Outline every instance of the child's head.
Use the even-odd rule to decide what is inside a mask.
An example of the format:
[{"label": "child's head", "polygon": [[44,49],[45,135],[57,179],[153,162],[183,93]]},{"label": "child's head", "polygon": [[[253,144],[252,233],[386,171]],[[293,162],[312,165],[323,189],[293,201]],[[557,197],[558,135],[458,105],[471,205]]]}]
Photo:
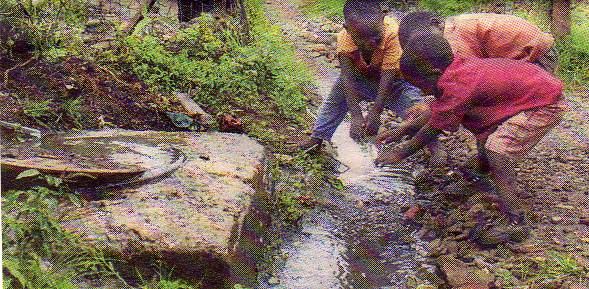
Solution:
[{"label": "child's head", "polygon": [[414,85],[421,89],[428,94],[437,94],[437,83],[439,78],[450,64],[453,62],[453,54],[449,43],[441,34],[428,31],[415,31],[407,43],[400,60],[400,69],[406,79]]},{"label": "child's head", "polygon": [[399,26],[399,40],[402,48],[406,45],[411,36],[411,34],[417,31],[431,30],[433,32],[438,32],[443,33],[445,24],[444,18],[432,12],[422,11],[417,12],[412,12],[405,15],[401,20]]},{"label": "child's head", "polygon": [[382,34],[384,27],[384,14],[378,1],[364,0],[348,0],[344,6],[344,15],[345,21],[344,26],[354,41],[354,42],[360,49],[374,51],[380,44],[382,40]]}]

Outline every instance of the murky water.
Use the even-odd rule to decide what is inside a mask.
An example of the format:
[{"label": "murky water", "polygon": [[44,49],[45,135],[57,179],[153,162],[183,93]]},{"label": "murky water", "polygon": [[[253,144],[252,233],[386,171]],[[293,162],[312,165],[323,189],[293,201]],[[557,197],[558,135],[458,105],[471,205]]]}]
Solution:
[{"label": "murky water", "polygon": [[[350,122],[344,122],[340,126],[331,140],[337,152],[337,158],[342,164],[340,179],[347,185],[342,191],[331,190],[322,192],[318,197],[322,199],[321,204],[301,221],[300,229],[288,235],[278,253],[284,257],[284,262],[278,262],[270,282],[261,285],[266,288],[310,289],[321,288],[407,288],[413,277],[423,270],[432,271],[420,252],[424,251],[423,244],[416,236],[417,228],[405,222],[402,212],[402,208],[414,202],[414,189],[412,168],[376,168],[373,163],[378,151],[372,144],[359,144],[349,137]],[[317,91],[325,98],[329,93],[338,76],[337,70],[319,65],[317,73],[319,86]]]},{"label": "murky water", "polygon": [[416,235],[416,227],[403,218],[402,209],[414,202],[413,176],[409,168],[374,168],[373,161],[377,151],[370,145],[360,145],[350,139],[348,135],[349,123],[343,123],[332,140],[337,147],[338,160],[349,169],[340,176],[346,185],[342,191],[332,190],[322,192],[323,203],[301,221],[301,228],[287,237],[279,252],[285,259],[274,273],[273,282],[263,287],[272,288],[407,288],[419,271],[429,270],[426,260],[420,253],[424,251],[423,244]]}]

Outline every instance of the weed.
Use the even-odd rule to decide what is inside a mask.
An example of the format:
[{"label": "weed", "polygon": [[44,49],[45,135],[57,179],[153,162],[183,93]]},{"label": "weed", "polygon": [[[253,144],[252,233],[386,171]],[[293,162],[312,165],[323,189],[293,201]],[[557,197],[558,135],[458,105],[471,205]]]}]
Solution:
[{"label": "weed", "polygon": [[50,100],[38,101],[40,102],[32,101],[27,101],[24,105],[23,110],[24,114],[32,118],[37,120],[46,119],[54,114],[50,106],[53,102]]},{"label": "weed", "polygon": [[45,182],[47,186],[35,186],[22,190],[10,190],[2,193],[2,223],[3,271],[5,280],[10,280],[11,288],[27,288],[31,289],[54,288],[79,288],[72,283],[75,278],[87,276],[114,276],[120,278],[114,269],[112,262],[103,255],[100,251],[86,247],[79,241],[78,237],[64,230],[61,226],[61,222],[64,215],[60,208],[60,203],[68,203],[74,206],[80,202],[77,196],[69,190],[62,179],[42,174],[35,170],[27,170],[18,175],[16,179],[20,180],[37,182],[41,181]]},{"label": "weed", "polygon": [[305,0],[302,5],[303,11],[307,14],[311,16],[321,16],[329,18],[343,19],[343,7],[345,3],[345,0],[327,0],[319,1],[309,0]]},{"label": "weed", "polygon": [[67,117],[68,116],[75,123],[76,127],[81,128],[82,126],[83,125],[79,122],[82,117],[80,110],[82,103],[82,97],[66,100],[61,104],[61,107]]},{"label": "weed", "polygon": [[[61,58],[69,54],[76,54],[83,50],[83,42],[81,36],[83,29],[83,24],[88,18],[88,2],[84,0],[58,1],[49,0],[33,1],[28,1],[6,0],[0,6],[0,12],[3,16],[2,22],[10,27],[14,27],[20,33],[24,33],[35,48],[35,53],[40,56],[52,61],[56,61]],[[0,43],[1,50],[7,50],[4,43]]]},{"label": "weed", "polygon": [[578,264],[574,257],[563,253],[555,252],[549,252],[546,258],[542,257],[537,257],[530,259],[526,259],[518,260],[511,270],[502,269],[495,272],[496,276],[504,282],[505,288],[521,288],[525,284],[527,288],[552,288],[549,284],[553,284],[559,288],[561,288],[556,285],[568,280],[570,281],[589,280],[589,271]]},{"label": "weed", "polygon": [[256,21],[255,40],[248,44],[239,36],[238,29],[232,20],[219,21],[207,14],[203,14],[194,25],[181,30],[171,38],[166,40],[156,35],[132,35],[125,40],[127,51],[122,60],[130,65],[134,73],[152,88],[159,91],[192,90],[196,101],[216,113],[227,113],[236,109],[266,115],[275,115],[287,121],[301,121],[300,113],[304,113],[306,98],[301,89],[304,83],[310,81],[310,74],[305,74],[306,68],[295,60],[294,49],[283,40],[279,29],[263,21]]}]

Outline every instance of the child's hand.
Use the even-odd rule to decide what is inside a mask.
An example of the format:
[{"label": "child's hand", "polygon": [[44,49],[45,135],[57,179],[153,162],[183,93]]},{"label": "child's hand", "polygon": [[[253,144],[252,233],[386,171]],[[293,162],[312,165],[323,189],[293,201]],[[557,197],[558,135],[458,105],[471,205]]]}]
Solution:
[{"label": "child's hand", "polygon": [[392,130],[386,129],[377,135],[375,143],[378,149],[379,148],[383,145],[387,144],[389,143],[385,141],[392,135]]},{"label": "child's hand", "polygon": [[386,130],[379,134],[376,139],[376,143],[377,147],[400,141],[407,133],[408,126],[402,125],[401,126],[394,129],[388,130]]},{"label": "child's hand", "polygon": [[419,103],[409,108],[405,111],[405,117],[403,121],[408,122],[417,118],[422,114],[428,111],[429,111],[429,104],[427,103]]},{"label": "child's hand", "polygon": [[403,159],[399,157],[398,151],[394,149],[389,147],[390,148],[385,148],[380,151],[375,161],[375,164],[379,166],[384,165],[392,165],[400,163]]},{"label": "child's hand", "polygon": [[382,123],[380,117],[380,113],[376,113],[375,111],[371,111],[368,115],[365,122],[365,126],[366,132],[368,136],[373,136],[377,134],[380,127]]}]

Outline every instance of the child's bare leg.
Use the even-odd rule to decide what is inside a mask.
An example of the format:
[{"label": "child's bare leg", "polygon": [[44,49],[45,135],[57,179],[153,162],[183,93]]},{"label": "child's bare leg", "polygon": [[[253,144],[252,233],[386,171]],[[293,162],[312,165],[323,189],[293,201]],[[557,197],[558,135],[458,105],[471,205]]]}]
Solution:
[{"label": "child's bare leg", "polygon": [[517,182],[517,173],[515,170],[515,162],[512,158],[490,151],[485,151],[485,155],[489,162],[490,177],[505,205],[505,211],[503,213],[510,217],[510,221],[517,221],[517,219],[522,213],[528,209],[524,206],[519,196],[519,188]]}]

